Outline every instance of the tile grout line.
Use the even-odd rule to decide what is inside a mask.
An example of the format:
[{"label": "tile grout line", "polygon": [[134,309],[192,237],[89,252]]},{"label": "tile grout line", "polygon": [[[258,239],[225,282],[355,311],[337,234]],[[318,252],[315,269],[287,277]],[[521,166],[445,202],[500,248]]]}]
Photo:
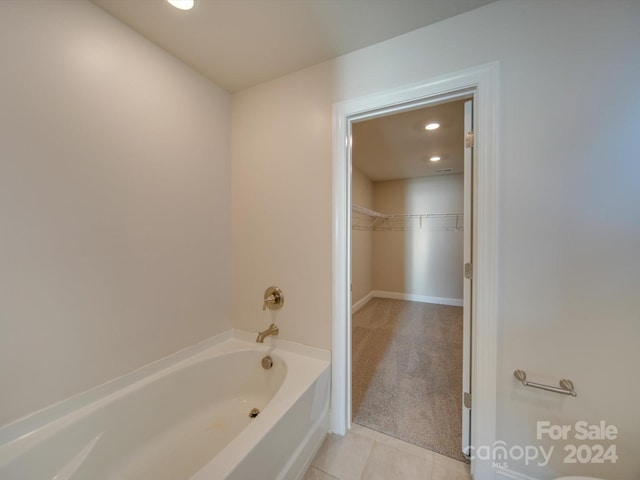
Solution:
[{"label": "tile grout line", "polygon": [[[363,480],[364,473],[366,469],[370,456],[371,458],[371,453],[373,449],[374,444],[378,441],[374,439],[371,439],[372,441],[368,454],[366,455],[366,459],[364,465],[363,471],[362,471],[360,476],[360,480]],[[362,436],[366,439],[367,437]]]},{"label": "tile grout line", "polygon": [[435,476],[435,470],[436,460],[435,455],[432,455],[431,468],[430,477],[429,475],[429,480],[434,480]]},{"label": "tile grout line", "polygon": [[[458,464],[465,463],[456,459],[410,443],[385,434],[354,423],[354,424],[365,431],[361,432],[352,429],[353,434],[368,438],[382,445],[392,448],[409,455],[424,459],[428,459],[431,464],[429,471],[431,475],[426,478],[429,480],[434,480],[439,457]],[[414,451],[414,449],[421,450],[429,455],[427,457]],[[392,440],[392,442],[385,441],[387,439]],[[369,458],[371,453],[370,451]]]},{"label": "tile grout line", "polygon": [[332,479],[341,480],[343,480],[339,478],[325,471],[320,468],[316,467],[311,467],[320,472],[321,472]]},{"label": "tile grout line", "polygon": [[338,480],[343,480],[318,467],[312,466],[309,467],[317,470],[320,471],[325,474],[332,478],[334,478]]}]

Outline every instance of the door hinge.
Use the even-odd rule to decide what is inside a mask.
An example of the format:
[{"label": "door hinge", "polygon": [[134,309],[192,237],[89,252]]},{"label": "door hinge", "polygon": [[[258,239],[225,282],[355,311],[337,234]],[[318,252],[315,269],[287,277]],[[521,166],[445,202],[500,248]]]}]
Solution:
[{"label": "door hinge", "polygon": [[465,147],[468,148],[473,148],[474,146],[474,130],[470,130],[472,131],[467,132],[465,139]]},{"label": "door hinge", "polygon": [[467,392],[464,392],[463,397],[463,403],[465,408],[470,409],[471,409],[471,393]]},{"label": "door hinge", "polygon": [[473,267],[472,263],[465,263],[464,268],[464,274],[465,278],[470,279],[472,279],[473,273]]}]

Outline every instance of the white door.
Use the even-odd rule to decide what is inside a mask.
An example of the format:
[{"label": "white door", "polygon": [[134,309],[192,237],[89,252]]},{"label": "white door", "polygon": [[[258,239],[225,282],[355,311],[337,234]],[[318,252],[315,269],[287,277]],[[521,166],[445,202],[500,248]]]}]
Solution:
[{"label": "white door", "polygon": [[463,273],[463,370],[462,393],[462,450],[465,455],[469,455],[471,442],[471,346],[472,324],[471,320],[472,292],[472,275],[473,267],[472,250],[473,210],[472,206],[473,184],[473,100],[464,103],[464,140],[465,144],[464,153],[464,249],[463,256],[464,260]]}]

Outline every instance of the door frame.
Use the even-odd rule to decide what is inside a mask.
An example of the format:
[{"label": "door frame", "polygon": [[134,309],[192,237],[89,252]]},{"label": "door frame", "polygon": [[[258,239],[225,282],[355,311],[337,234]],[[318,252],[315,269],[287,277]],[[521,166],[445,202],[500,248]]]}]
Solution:
[{"label": "door frame", "polygon": [[[497,342],[497,306],[496,302],[497,282],[497,214],[498,98],[499,65],[496,61],[415,84],[344,101],[333,105],[333,168],[332,295],[332,379],[330,431],[343,436],[351,427],[351,220],[351,122],[402,111],[473,94],[475,111],[474,214],[474,288],[472,294],[472,347],[473,355],[471,371],[473,396],[471,428],[472,448],[494,445],[496,432]],[[491,461],[476,458],[472,457],[471,472],[479,478],[491,478],[493,469]]]},{"label": "door frame", "polygon": [[471,413],[470,406],[465,401],[465,395],[472,394],[471,379],[472,352],[471,348],[472,328],[472,309],[473,275],[467,275],[466,266],[468,262],[473,267],[474,240],[472,235],[474,226],[473,195],[474,146],[469,144],[468,132],[473,132],[474,126],[474,98],[464,101],[464,111],[463,115],[464,127],[464,152],[463,156],[464,166],[464,180],[463,209],[464,215],[463,256],[464,272],[462,276],[463,286],[463,307],[462,322],[463,326],[462,375],[462,393],[461,397],[462,419],[462,429],[461,448],[463,453],[468,456],[471,443]]}]

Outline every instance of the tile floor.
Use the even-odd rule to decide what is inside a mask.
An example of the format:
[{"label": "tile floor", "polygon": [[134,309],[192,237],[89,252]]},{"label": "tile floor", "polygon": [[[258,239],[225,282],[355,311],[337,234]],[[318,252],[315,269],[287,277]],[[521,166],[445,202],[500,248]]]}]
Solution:
[{"label": "tile floor", "polygon": [[463,463],[355,424],[345,437],[329,434],[302,480],[470,480],[469,466]]}]

